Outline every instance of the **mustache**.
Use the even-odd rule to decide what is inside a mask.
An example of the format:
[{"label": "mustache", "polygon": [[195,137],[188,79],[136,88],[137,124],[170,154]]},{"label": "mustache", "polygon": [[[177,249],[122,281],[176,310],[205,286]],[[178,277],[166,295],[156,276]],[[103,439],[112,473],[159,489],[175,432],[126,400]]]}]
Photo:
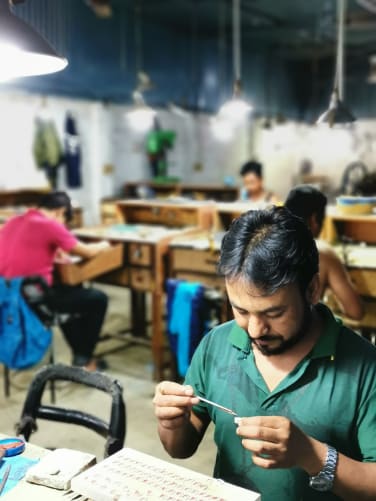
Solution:
[{"label": "mustache", "polygon": [[254,339],[251,335],[250,338],[252,342],[264,341],[268,341],[281,340],[283,339],[283,337],[279,335],[268,334],[255,338]]}]

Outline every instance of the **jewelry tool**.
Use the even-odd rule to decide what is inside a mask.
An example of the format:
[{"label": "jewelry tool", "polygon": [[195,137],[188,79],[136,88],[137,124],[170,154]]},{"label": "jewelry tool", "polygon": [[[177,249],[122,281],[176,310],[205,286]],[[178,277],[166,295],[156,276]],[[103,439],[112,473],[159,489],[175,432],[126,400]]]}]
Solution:
[{"label": "jewelry tool", "polygon": [[3,478],[0,485],[0,496],[3,491],[6,483],[8,479],[11,467],[11,465],[8,465],[5,470]]},{"label": "jewelry tool", "polygon": [[221,405],[207,399],[203,397],[195,395],[195,398],[197,398],[203,402],[204,402],[217,408],[233,416],[237,416],[237,413],[230,409]]}]

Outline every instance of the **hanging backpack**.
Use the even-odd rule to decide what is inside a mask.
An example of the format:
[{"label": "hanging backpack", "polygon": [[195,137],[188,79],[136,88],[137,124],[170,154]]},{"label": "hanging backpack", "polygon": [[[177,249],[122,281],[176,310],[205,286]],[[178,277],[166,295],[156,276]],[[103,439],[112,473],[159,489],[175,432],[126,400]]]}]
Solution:
[{"label": "hanging backpack", "polygon": [[46,328],[37,316],[28,305],[23,297],[21,292],[22,278],[17,278],[10,280],[5,280],[0,277],[0,362],[12,369],[23,369],[32,366],[41,360],[51,343],[52,337],[52,332]]}]

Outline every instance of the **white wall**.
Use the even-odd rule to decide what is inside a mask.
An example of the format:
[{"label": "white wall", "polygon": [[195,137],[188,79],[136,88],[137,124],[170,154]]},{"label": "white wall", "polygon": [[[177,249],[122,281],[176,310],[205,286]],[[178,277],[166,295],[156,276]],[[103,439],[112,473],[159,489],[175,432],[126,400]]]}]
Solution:
[{"label": "white wall", "polygon": [[[99,222],[99,202],[103,197],[118,196],[125,182],[149,179],[150,175],[145,148],[145,134],[137,134],[131,130],[125,117],[127,107],[118,105],[107,105],[99,102],[40,96],[21,93],[0,93],[0,123],[2,166],[0,176],[0,189],[10,189],[48,186],[48,182],[43,172],[37,169],[32,152],[35,129],[35,117],[40,116],[53,120],[62,144],[64,136],[64,124],[67,111],[71,112],[75,117],[81,140],[82,159],[81,163],[83,186],[77,189],[66,189],[64,166],[59,169],[58,188],[68,191],[73,200],[84,208],[85,224],[91,224]],[[186,113],[182,116],[163,110],[158,111],[162,127],[166,129],[170,128],[178,132],[174,148],[168,153],[169,175],[178,177],[187,183],[203,183],[222,184],[225,176],[233,174],[237,182],[239,165],[248,158],[250,132],[246,129],[238,130],[233,141],[223,142],[215,139],[212,133],[208,115]],[[113,173],[105,173],[103,167],[108,164],[114,167]],[[202,166],[202,170],[194,170],[198,163]]]},{"label": "white wall", "polygon": [[335,128],[331,129],[325,124],[314,126],[292,122],[275,126],[271,129],[263,129],[258,124],[255,142],[255,154],[265,165],[265,181],[268,186],[275,191],[284,199],[292,185],[294,176],[298,173],[302,161],[308,159],[312,162],[314,175],[329,176],[333,192],[339,187],[343,172],[347,165],[354,161],[363,161],[370,171],[375,168],[376,136],[375,120],[362,120],[356,122],[350,127]]},{"label": "white wall", "polygon": [[[353,160],[362,160],[369,168],[373,168],[376,145],[376,134],[375,121],[358,121],[349,129],[330,129],[324,125],[319,127],[293,123],[275,126],[269,130],[262,129],[261,122],[256,121],[243,128],[238,128],[232,141],[220,141],[213,136],[209,115],[185,113],[181,115],[160,109],[158,113],[163,129],[171,128],[178,133],[174,147],[169,153],[169,175],[179,177],[186,183],[221,184],[226,176],[232,176],[236,183],[240,182],[238,174],[240,165],[254,155],[264,164],[266,185],[284,199],[303,160],[310,159],[313,164],[315,174],[329,176],[334,187],[339,185],[343,170]],[[134,134],[125,118],[126,106],[106,105],[100,102],[39,96],[17,93],[0,93],[0,128],[2,165],[0,175],[0,189],[7,189],[48,186],[44,173],[35,167],[32,151],[35,117],[41,114],[53,118],[62,142],[65,116],[68,110],[74,114],[81,137],[82,151],[82,176],[84,184],[82,188],[67,190],[73,199],[84,208],[85,223],[89,224],[99,222],[99,202],[103,197],[118,196],[125,182],[149,179],[150,175],[145,149],[145,134]],[[59,170],[59,189],[66,189],[64,169]],[[103,168],[107,163],[114,166],[113,172],[105,174]]]}]

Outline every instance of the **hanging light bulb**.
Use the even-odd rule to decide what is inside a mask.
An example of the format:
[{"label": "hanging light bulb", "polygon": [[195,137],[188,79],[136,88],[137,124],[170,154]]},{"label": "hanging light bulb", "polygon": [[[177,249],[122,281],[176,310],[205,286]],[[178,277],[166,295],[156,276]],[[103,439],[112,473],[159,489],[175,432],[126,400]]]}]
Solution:
[{"label": "hanging light bulb", "polygon": [[367,80],[368,83],[371,84],[376,84],[376,54],[374,54],[369,57],[369,67],[370,65],[369,74]]},{"label": "hanging light bulb", "polygon": [[57,72],[63,69],[67,66],[68,62],[65,58],[58,56],[54,50],[42,36],[22,20],[11,13],[9,6],[9,0],[0,0],[0,81],[3,82],[20,77],[40,75]]},{"label": "hanging light bulb", "polygon": [[344,124],[354,122],[356,119],[343,103],[344,87],[344,22],[346,3],[345,5],[345,0],[337,0],[337,4],[338,8],[337,13],[337,26],[338,24],[337,40],[336,63],[334,87],[331,96],[329,107],[317,120],[317,124],[326,123],[331,127],[335,124]]},{"label": "hanging light bulb", "polygon": [[220,109],[218,115],[222,118],[236,122],[239,122],[245,119],[252,110],[252,106],[242,98],[241,71],[241,30],[240,7],[240,0],[233,0],[233,60],[235,80],[233,88],[233,95],[231,99],[223,104]]},{"label": "hanging light bulb", "polygon": [[241,98],[241,84],[240,80],[236,80],[234,84],[234,88],[233,97],[228,101],[223,104],[219,110],[218,114],[222,117],[234,121],[240,121],[245,119],[252,110],[252,106],[247,102]]},{"label": "hanging light bulb", "polygon": [[220,115],[211,118],[210,123],[211,131],[215,139],[221,142],[228,142],[233,138],[234,134],[234,123],[230,120],[227,119]]},{"label": "hanging light bulb", "polygon": [[155,118],[157,114],[156,111],[147,105],[142,94],[138,89],[133,92],[133,99],[134,103],[132,108],[126,113],[126,118],[130,126],[134,131],[139,132],[145,132],[152,128]]}]

